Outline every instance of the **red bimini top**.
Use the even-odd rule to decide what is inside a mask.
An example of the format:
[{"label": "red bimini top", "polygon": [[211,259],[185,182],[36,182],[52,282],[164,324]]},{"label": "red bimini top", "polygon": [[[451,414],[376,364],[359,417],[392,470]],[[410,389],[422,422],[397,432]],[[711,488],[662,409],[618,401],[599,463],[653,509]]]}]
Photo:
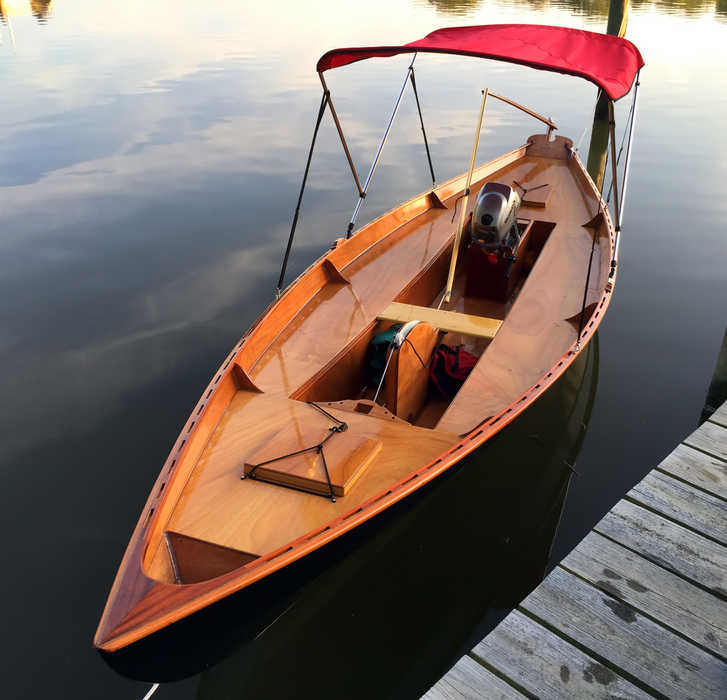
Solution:
[{"label": "red bimini top", "polygon": [[526,65],[534,68],[582,77],[597,85],[613,100],[617,100],[629,92],[635,76],[644,63],[640,53],[634,44],[624,38],[587,31],[561,27],[521,24],[502,24],[448,28],[437,30],[419,40],[399,46],[385,46],[342,48],[328,51],[318,60],[317,71],[321,72],[372,57],[388,57],[402,53],[429,52],[467,55]]}]

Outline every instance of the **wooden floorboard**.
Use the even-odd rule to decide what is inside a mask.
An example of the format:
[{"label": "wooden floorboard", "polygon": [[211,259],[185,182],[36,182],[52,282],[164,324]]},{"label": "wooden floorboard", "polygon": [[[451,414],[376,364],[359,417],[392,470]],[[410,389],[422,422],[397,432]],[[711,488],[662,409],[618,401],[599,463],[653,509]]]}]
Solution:
[{"label": "wooden floorboard", "polygon": [[662,471],[682,480],[721,498],[727,501],[727,463],[722,461],[715,457],[710,457],[699,451],[680,443],[678,447],[660,463],[656,470]]},{"label": "wooden floorboard", "polygon": [[719,408],[710,416],[709,421],[716,423],[724,427],[727,427],[727,402]]},{"label": "wooden floorboard", "polygon": [[651,561],[723,596],[727,596],[727,549],[722,546],[646,509],[626,501],[621,501],[594,527],[595,531],[640,554]]},{"label": "wooden floorboard", "polygon": [[540,698],[572,697],[577,698],[601,698],[605,696],[617,698],[643,698],[649,696],[630,682],[579,649],[520,612],[516,611],[508,616],[494,631],[473,648],[472,654],[515,682],[528,693]]},{"label": "wooden floorboard", "polygon": [[688,527],[716,540],[722,544],[727,546],[727,501],[703,492],[660,472],[653,470],[627,494],[628,498],[636,503],[666,516],[684,526]]},{"label": "wooden floorboard", "polygon": [[727,688],[727,664],[656,623],[620,600],[599,590],[558,566],[520,605],[523,609],[550,625],[556,626],[568,638],[636,678],[647,688],[670,697],[679,697],[688,687],[692,698],[714,699]]},{"label": "wooden floorboard", "polygon": [[708,420],[704,423],[694,433],[684,440],[684,444],[698,449],[706,453],[723,461],[727,461],[727,428]]},{"label": "wooden floorboard", "polygon": [[676,575],[592,531],[561,563],[563,567],[687,638],[727,661],[727,603]]},{"label": "wooden floorboard", "polygon": [[465,654],[445,676],[441,679],[423,696],[425,700],[473,700],[482,698],[481,689],[486,686],[488,690],[487,697],[493,700],[520,700],[527,697],[521,693],[512,686],[491,672],[480,663],[469,656]]},{"label": "wooden floorboard", "polygon": [[444,676],[426,698],[514,697],[498,693],[521,692],[526,696],[544,698],[639,697],[710,698],[727,697],[727,403],[628,492],[577,546],[523,602]]}]

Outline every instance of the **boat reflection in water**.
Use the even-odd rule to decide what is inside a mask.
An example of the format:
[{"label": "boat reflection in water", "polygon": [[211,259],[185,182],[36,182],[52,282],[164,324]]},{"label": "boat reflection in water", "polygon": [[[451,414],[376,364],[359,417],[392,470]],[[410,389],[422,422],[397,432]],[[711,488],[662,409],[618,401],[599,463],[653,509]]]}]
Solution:
[{"label": "boat reflection in water", "polygon": [[353,697],[413,697],[422,694],[462,654],[493,627],[542,580],[596,392],[598,369],[598,335],[559,382],[513,423],[454,470],[437,479],[413,499],[408,499],[363,532],[352,532],[344,538],[324,568],[307,580],[279,607],[278,618],[261,628],[254,640],[240,643],[233,653],[201,676],[198,698],[293,697],[304,689],[318,697]]}]

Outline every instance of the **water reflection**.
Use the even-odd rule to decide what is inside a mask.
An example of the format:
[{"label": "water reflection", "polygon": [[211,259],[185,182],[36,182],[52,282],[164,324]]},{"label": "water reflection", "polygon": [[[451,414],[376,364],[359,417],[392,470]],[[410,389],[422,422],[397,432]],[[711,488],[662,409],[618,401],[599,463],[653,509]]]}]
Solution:
[{"label": "water reflection", "polygon": [[[689,16],[697,16],[707,13],[714,12],[717,17],[727,18],[727,0],[631,0],[631,9],[636,10],[647,10],[652,9],[659,12],[670,14]],[[545,11],[551,8],[567,9],[575,15],[582,15],[592,19],[607,19],[609,12],[610,0],[515,0],[520,4],[529,8]],[[441,15],[470,16],[483,4],[483,0],[425,0]]]},{"label": "water reflection", "polygon": [[[450,3],[468,14],[457,16],[426,0],[370,0],[364,13],[353,0],[320,0],[313,16],[307,3],[169,2],[75,0],[46,6],[52,17],[42,31],[32,13],[15,18],[2,0],[0,63],[3,97],[0,126],[0,349],[3,364],[0,515],[9,538],[5,559],[21,574],[3,577],[3,598],[31,602],[7,609],[4,686],[7,697],[51,697],[72,686],[79,697],[142,698],[147,689],[112,673],[98,658],[90,642],[122,552],[171,443],[220,360],[272,297],[320,96],[313,63],[331,44],[401,43],[444,25],[496,22],[538,22],[603,30],[606,4],[529,3],[522,0]],[[724,329],[725,239],[718,223],[726,219],[724,117],[727,110],[727,73],[714,68],[724,64],[725,26],[709,14],[725,17],[725,2],[635,4],[628,32],[647,58],[623,241],[623,270],[601,337],[603,381],[553,556],[564,556],[609,507],[692,428]],[[430,55],[418,65],[420,94],[437,176],[443,180],[467,168],[477,104],[472,105],[473,86],[486,85],[556,118],[563,134],[576,138],[592,119],[594,89],[581,80],[492,63]],[[347,223],[356,194],[331,121],[322,126],[290,270],[291,277],[322,253]],[[330,82],[358,168],[367,171],[406,66],[396,58],[353,65],[331,75]],[[413,98],[404,101],[361,218],[362,222],[425,189],[430,182]],[[514,110],[493,108],[480,148],[483,161],[521,143],[534,125]],[[236,680],[229,661],[218,670],[234,690],[251,675],[251,659],[278,654],[272,647],[239,650],[243,675]],[[190,668],[196,668],[230,624],[223,619],[194,642]],[[420,596],[418,602],[451,640],[457,635]],[[683,257],[684,231],[699,231],[699,244]],[[416,551],[420,542],[402,525],[396,538]],[[480,612],[466,596],[471,615],[462,616],[466,628]],[[340,576],[352,588],[368,571]],[[55,639],[39,652],[38,629]],[[191,697],[166,686],[159,697]],[[383,628],[396,643],[393,615]],[[18,53],[11,52],[11,22],[18,39]],[[420,515],[412,521],[437,540]],[[375,532],[370,546],[393,537]],[[458,613],[436,598],[453,621]],[[495,576],[480,563],[483,580]],[[490,546],[471,534],[474,547]],[[215,670],[201,684],[217,683]],[[438,564],[443,555],[424,550]]]},{"label": "water reflection", "polygon": [[716,15],[720,15],[725,16],[725,11],[727,7],[725,0],[631,0],[632,8],[639,10],[645,10],[652,9],[669,14],[689,16],[697,16],[714,11]]},{"label": "water reflection", "polygon": [[290,698],[304,691],[319,698],[340,698],[343,686],[348,698],[419,697],[461,654],[490,629],[542,579],[592,407],[598,378],[598,336],[558,384],[512,425],[450,475],[443,477],[363,534],[350,537],[324,570],[313,576],[277,605],[274,619],[261,627],[253,641],[240,641],[236,650],[201,676],[198,699],[249,697]]},{"label": "water reflection", "polygon": [[5,20],[11,16],[17,16],[32,15],[41,23],[46,22],[50,14],[54,4],[54,0],[0,0],[0,19]]},{"label": "water reflection", "polygon": [[427,0],[428,3],[433,6],[438,13],[456,15],[465,15],[469,14],[481,4],[483,0]]}]

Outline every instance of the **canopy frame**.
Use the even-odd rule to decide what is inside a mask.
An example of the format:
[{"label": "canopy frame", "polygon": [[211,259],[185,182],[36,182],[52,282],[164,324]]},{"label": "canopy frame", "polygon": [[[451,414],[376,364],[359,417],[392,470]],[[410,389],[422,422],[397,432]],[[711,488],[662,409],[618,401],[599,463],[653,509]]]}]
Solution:
[{"label": "canopy frame", "polygon": [[645,64],[635,45],[621,37],[578,29],[554,26],[526,24],[500,24],[441,28],[418,40],[400,45],[337,48],[323,54],[316,65],[319,73],[373,57],[389,57],[404,53],[427,52],[471,56],[518,64],[541,70],[576,76],[594,83],[612,100],[618,100],[630,91],[638,70]]},{"label": "canopy frame", "polygon": [[326,107],[330,108],[331,113],[358,192],[358,199],[346,231],[347,240],[352,234],[356,220],[382,152],[398,110],[407,82],[411,82],[414,93],[433,186],[437,186],[422,115],[414,73],[413,65],[417,54],[415,53],[410,63],[383,136],[363,187],[361,183],[336,111],[332,101],[331,94],[322,72],[318,72],[323,90],[323,94],[307,159],[296,207],[276,289],[276,299],[281,297],[287,267],[297,225],[304,192],[317,136]]},{"label": "canopy frame", "polygon": [[351,235],[362,204],[366,196],[368,188],[378,164],[380,157],[389,135],[391,127],[398,112],[401,101],[404,91],[412,73],[414,62],[418,53],[415,52],[407,69],[407,71],[394,105],[386,127],[363,187],[359,192],[359,196],[347,228],[346,235],[347,240]]},{"label": "canopy frame", "polygon": [[[630,161],[631,143],[636,112],[635,104],[629,128],[629,137],[621,198],[619,198],[615,159],[615,135],[614,102],[629,91],[631,86],[635,84],[634,101],[637,99],[640,69],[644,62],[635,46],[623,39],[624,45],[632,48],[638,60],[638,67],[627,91],[615,96],[591,76],[577,71],[539,65],[532,61],[518,60],[509,55],[497,55],[431,47],[426,45],[427,40],[447,30],[437,30],[418,42],[396,47],[370,47],[366,49],[336,49],[325,54],[318,62],[318,72],[323,90],[323,94],[306,163],[304,174],[286,248],[276,291],[277,299],[281,296],[287,266],[293,242],[318,130],[326,108],[329,107],[358,192],[358,197],[345,234],[346,239],[351,237],[359,213],[400,105],[407,83],[411,82],[416,101],[433,187],[436,183],[429,145],[426,135],[414,73],[414,63],[419,51],[473,55],[514,63],[519,63],[557,72],[578,75],[598,84],[608,97],[610,138],[612,155],[612,179],[615,195],[614,205],[616,224],[616,236],[610,276],[614,275],[617,263],[620,239],[621,221]],[[373,56],[390,56],[405,52],[414,54],[409,65],[366,179],[362,186],[325,78],[323,74],[325,70]],[[493,93],[488,94],[511,105],[546,124],[548,136],[557,127],[552,121],[514,101]],[[535,25],[491,25],[482,27],[456,28],[452,31],[531,27]],[[546,32],[561,31],[578,32],[596,37],[606,37],[610,40],[616,38],[590,32],[553,27],[539,27]],[[330,58],[341,53],[349,55],[345,62],[333,65]],[[355,52],[364,53],[359,57],[350,58]]]},{"label": "canopy frame", "polygon": [[[616,158],[616,143],[614,101],[608,100],[609,135],[611,162],[611,186],[614,196],[615,235],[613,254],[610,265],[609,278],[609,285],[613,282],[618,263],[620,237],[622,221],[630,164],[631,149],[638,102],[638,90],[640,83],[640,69],[635,77],[633,101],[628,123],[626,129],[628,133],[628,138],[621,193],[619,199],[618,170],[618,163],[620,156]],[[578,328],[576,348],[579,349],[585,320],[586,305],[596,241],[596,232],[594,229],[591,249],[585,282],[583,298]],[[604,204],[601,188],[599,205],[608,206],[608,198]]]}]

